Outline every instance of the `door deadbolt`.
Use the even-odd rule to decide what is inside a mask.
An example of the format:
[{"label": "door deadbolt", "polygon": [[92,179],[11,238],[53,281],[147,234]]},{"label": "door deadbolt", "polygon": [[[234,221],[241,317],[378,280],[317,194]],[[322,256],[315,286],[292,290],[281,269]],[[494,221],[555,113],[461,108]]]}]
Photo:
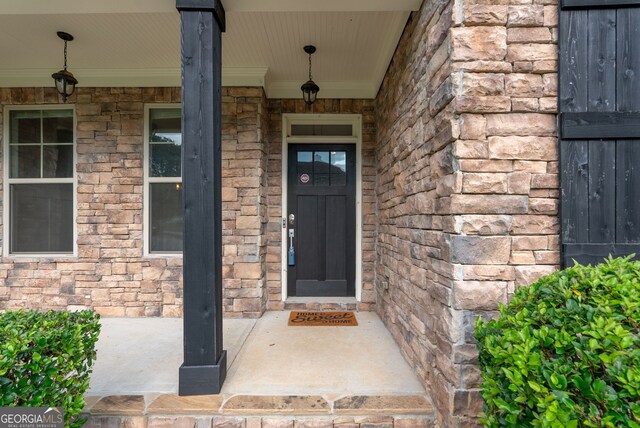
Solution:
[{"label": "door deadbolt", "polygon": [[295,223],[295,215],[293,214],[289,214],[288,218],[289,224],[290,225],[294,225]]}]

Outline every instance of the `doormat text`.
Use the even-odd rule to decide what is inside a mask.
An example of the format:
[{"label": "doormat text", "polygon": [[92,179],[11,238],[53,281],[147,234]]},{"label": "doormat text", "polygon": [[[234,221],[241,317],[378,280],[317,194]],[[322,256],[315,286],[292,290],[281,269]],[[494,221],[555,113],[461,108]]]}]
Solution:
[{"label": "doormat text", "polygon": [[357,326],[358,323],[354,313],[350,311],[346,312],[338,312],[332,311],[330,312],[292,311],[289,318],[288,325],[291,326]]}]

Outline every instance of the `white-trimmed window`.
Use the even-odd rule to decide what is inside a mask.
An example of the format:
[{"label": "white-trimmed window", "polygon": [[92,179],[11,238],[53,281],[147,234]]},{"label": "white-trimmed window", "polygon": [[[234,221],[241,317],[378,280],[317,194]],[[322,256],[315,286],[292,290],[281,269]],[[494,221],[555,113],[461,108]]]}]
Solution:
[{"label": "white-trimmed window", "polygon": [[145,254],[178,254],[182,252],[183,232],[183,216],[182,203],[181,110],[179,105],[173,104],[157,104],[145,106],[145,148],[144,159],[145,197],[145,240]]},{"label": "white-trimmed window", "polygon": [[35,107],[7,107],[6,117],[4,177],[7,184],[4,192],[5,238],[4,255],[44,255],[75,254],[75,142],[74,109],[67,106]]}]

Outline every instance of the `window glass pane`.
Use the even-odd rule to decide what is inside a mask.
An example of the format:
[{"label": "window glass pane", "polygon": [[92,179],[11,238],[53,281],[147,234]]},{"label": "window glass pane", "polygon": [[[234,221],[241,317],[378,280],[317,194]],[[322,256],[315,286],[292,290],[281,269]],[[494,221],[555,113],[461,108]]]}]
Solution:
[{"label": "window glass pane", "polygon": [[181,143],[181,110],[177,108],[175,109],[151,109],[149,113],[149,136],[151,142],[172,142],[180,146]]},{"label": "window glass pane", "polygon": [[314,174],[330,174],[330,157],[329,152],[314,152]]},{"label": "window glass pane", "polygon": [[151,177],[181,177],[181,146],[177,144],[166,144],[150,144],[150,166],[149,173]]},{"label": "window glass pane", "polygon": [[340,174],[332,174],[331,177],[331,186],[345,186],[346,184],[346,176],[345,172]]},{"label": "window glass pane", "polygon": [[43,113],[43,120],[42,124],[43,128],[43,143],[73,143],[73,110],[46,110],[41,113]]},{"label": "window glass pane", "polygon": [[305,177],[301,180],[298,181],[302,184],[312,184],[312,180],[310,178],[313,174],[313,152],[310,151],[306,152],[298,152],[297,157],[297,168],[298,178],[300,179],[301,175]]},{"label": "window glass pane", "polygon": [[330,175],[328,174],[315,174],[314,185],[326,186],[330,185]]},{"label": "window glass pane", "polygon": [[71,178],[73,175],[73,145],[45,145],[43,148],[43,178]]},{"label": "window glass pane", "polygon": [[60,252],[73,253],[73,184],[69,183],[62,184],[11,184],[10,189],[11,206],[10,213],[10,253],[56,253]]},{"label": "window glass pane", "polygon": [[26,110],[24,111],[10,111],[10,144],[41,144],[41,128],[40,124],[41,120],[41,110]]},{"label": "window glass pane", "polygon": [[19,146],[10,146],[10,178],[40,178],[41,145],[32,146],[32,145]]},{"label": "window glass pane", "polygon": [[313,155],[313,152],[307,151],[300,151],[302,152],[298,152],[297,157],[298,162],[301,163],[311,163]]},{"label": "window glass pane", "polygon": [[336,168],[341,170],[342,172],[346,172],[346,152],[342,151],[335,151],[331,153],[331,157],[332,173],[337,172]]},{"label": "window glass pane", "polygon": [[331,186],[342,186],[346,185],[346,152],[342,151],[335,151],[331,153]]},{"label": "window glass pane", "polygon": [[180,183],[150,183],[150,252],[182,252],[183,221],[182,202],[182,187]]}]

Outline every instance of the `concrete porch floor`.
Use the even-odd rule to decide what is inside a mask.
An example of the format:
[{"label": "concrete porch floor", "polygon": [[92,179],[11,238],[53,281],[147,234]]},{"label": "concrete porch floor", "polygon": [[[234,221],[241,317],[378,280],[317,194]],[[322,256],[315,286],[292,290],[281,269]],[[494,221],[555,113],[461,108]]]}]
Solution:
[{"label": "concrete porch floor", "polygon": [[106,318],[102,320],[103,329],[97,345],[98,351],[84,413],[88,419],[87,428],[121,427],[138,428],[361,428],[365,427],[406,428],[428,428],[433,426],[435,413],[429,396],[410,367],[404,360],[392,337],[376,314],[371,312],[357,312],[358,327],[287,327],[289,312],[267,312],[260,320],[224,319],[224,347],[228,353],[228,375],[220,395],[177,397],[178,369],[182,361],[182,320],[157,318]]},{"label": "concrete porch floor", "polygon": [[[221,394],[284,395],[327,395],[335,397],[361,395],[422,395],[427,394],[415,374],[403,358],[391,335],[377,315],[371,312],[356,313],[359,325],[355,327],[287,327],[289,312],[266,312],[259,320],[241,319],[224,319],[224,348],[228,353],[228,374]],[[101,397],[112,395],[140,395],[150,398],[159,394],[177,393],[178,368],[182,362],[182,319],[168,318],[102,318],[102,333],[97,345],[97,358],[92,375],[88,396]]]}]

